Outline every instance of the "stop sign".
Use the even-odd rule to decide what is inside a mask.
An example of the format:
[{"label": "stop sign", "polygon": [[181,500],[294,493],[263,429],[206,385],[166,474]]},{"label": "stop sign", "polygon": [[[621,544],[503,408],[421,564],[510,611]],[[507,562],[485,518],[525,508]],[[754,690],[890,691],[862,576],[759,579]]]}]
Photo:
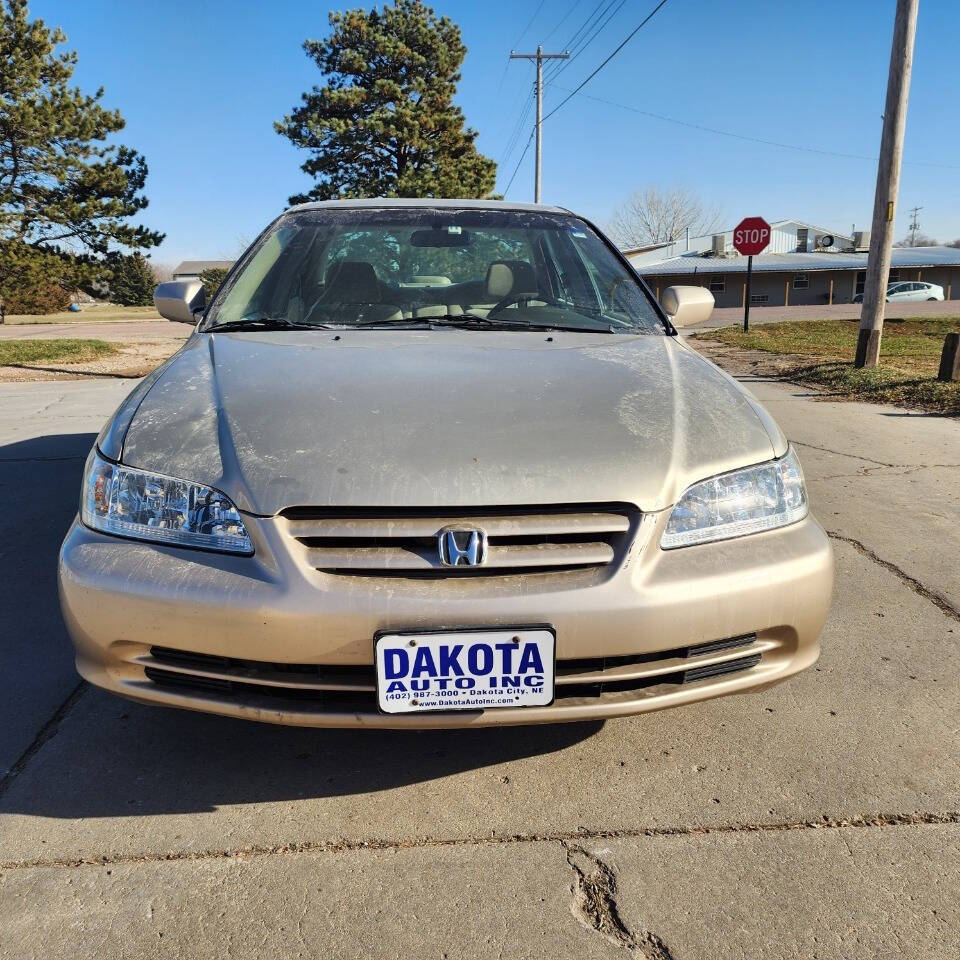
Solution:
[{"label": "stop sign", "polygon": [[771,229],[768,223],[762,217],[748,217],[743,219],[733,231],[733,245],[741,255],[750,256],[761,253],[766,247],[770,241]]}]

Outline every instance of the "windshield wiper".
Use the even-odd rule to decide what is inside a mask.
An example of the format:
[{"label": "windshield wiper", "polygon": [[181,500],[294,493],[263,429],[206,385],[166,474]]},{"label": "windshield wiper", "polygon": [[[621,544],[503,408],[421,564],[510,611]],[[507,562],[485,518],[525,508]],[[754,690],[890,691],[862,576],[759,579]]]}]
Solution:
[{"label": "windshield wiper", "polygon": [[284,317],[275,317],[264,316],[260,317],[252,317],[216,324],[208,328],[206,332],[264,331],[268,331],[292,329],[332,329],[331,325],[312,323],[296,323]]},{"label": "windshield wiper", "polygon": [[429,321],[435,325],[461,327],[475,329],[505,329],[522,331],[527,330],[541,332],[545,331],[590,332],[610,333],[615,332],[613,327],[608,324],[597,326],[585,326],[565,324],[529,322],[498,317],[485,316],[474,314],[462,314],[462,315],[433,318]]},{"label": "windshield wiper", "polygon": [[395,327],[415,329],[426,329],[433,319],[423,317],[417,318],[389,317],[380,319],[357,322],[343,323],[342,327],[346,329],[370,329],[382,327]]}]

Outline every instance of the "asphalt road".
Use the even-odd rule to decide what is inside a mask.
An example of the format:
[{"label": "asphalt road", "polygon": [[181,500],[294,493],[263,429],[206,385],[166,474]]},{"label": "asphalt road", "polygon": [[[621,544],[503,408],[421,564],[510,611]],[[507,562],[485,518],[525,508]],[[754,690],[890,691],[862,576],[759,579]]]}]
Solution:
[{"label": "asphalt road", "polygon": [[97,431],[130,382],[0,384],[0,482],[7,501],[0,520],[3,700],[0,709],[0,958],[243,957],[651,958],[655,960],[949,958],[960,956],[960,596],[956,559],[960,551],[960,423],[891,408],[824,401],[798,387],[762,382],[751,384],[798,445],[816,513],[833,536],[839,573],[835,603],[818,666],[773,690],[600,725],[415,733],[298,730],[138,706],[78,684],[57,609],[54,557],[75,508],[83,459]]},{"label": "asphalt road", "polygon": [[64,323],[18,324],[0,325],[0,339],[60,339],[64,338],[95,339],[124,342],[171,338],[185,340],[193,329],[190,325],[161,320],[128,320],[104,320],[80,321]]},{"label": "asphalt road", "polygon": [[[840,303],[831,305],[752,307],[749,318],[751,325],[791,320],[849,319],[860,319],[862,308],[861,304]],[[885,313],[886,318],[927,318],[960,317],[960,300],[886,304]],[[743,307],[716,308],[706,322],[696,325],[696,329],[710,329],[743,323]]]}]

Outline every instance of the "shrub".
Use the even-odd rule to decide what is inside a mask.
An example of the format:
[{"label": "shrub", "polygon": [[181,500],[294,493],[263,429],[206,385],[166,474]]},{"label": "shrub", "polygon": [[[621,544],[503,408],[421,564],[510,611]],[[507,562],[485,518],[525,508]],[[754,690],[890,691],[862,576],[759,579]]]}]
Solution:
[{"label": "shrub", "polygon": [[225,268],[209,268],[202,271],[199,275],[199,279],[203,286],[206,298],[206,302],[210,303],[222,283],[228,272]]},{"label": "shrub", "polygon": [[71,293],[58,284],[43,279],[32,283],[15,286],[5,292],[3,300],[5,314],[17,314],[40,315],[65,311],[71,303]]}]

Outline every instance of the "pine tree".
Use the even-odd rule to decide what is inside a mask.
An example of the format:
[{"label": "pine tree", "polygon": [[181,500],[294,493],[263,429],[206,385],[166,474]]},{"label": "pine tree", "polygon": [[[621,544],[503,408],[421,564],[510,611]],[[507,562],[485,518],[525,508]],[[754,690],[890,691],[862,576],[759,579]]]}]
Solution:
[{"label": "pine tree", "polygon": [[102,106],[103,89],[89,95],[70,85],[77,57],[73,51],[59,52],[55,49],[67,39],[59,29],[51,29],[41,20],[29,20],[26,0],[0,0],[0,298],[44,281],[75,289],[109,277],[107,254],[120,248],[143,249],[159,243],[164,236],[129,221],[148,205],[142,192],[147,174],[146,162],[133,149],[106,141],[125,126],[120,112]]},{"label": "pine tree", "polygon": [[130,255],[111,258],[110,263],[112,276],[109,282],[110,301],[125,306],[147,306],[153,304],[153,293],[157,283],[154,273],[148,261],[138,251]]},{"label": "pine tree", "polygon": [[329,14],[331,33],[325,40],[308,40],[303,47],[327,79],[325,85],[302,95],[302,105],[275,125],[276,131],[311,153],[301,168],[318,181],[309,193],[292,197],[289,202],[358,197],[483,197],[494,188],[496,164],[475,149],[476,132],[464,126],[463,112],[453,102],[466,50],[458,27],[446,17],[439,18],[419,0],[395,0],[394,5],[368,11],[361,9]]}]

